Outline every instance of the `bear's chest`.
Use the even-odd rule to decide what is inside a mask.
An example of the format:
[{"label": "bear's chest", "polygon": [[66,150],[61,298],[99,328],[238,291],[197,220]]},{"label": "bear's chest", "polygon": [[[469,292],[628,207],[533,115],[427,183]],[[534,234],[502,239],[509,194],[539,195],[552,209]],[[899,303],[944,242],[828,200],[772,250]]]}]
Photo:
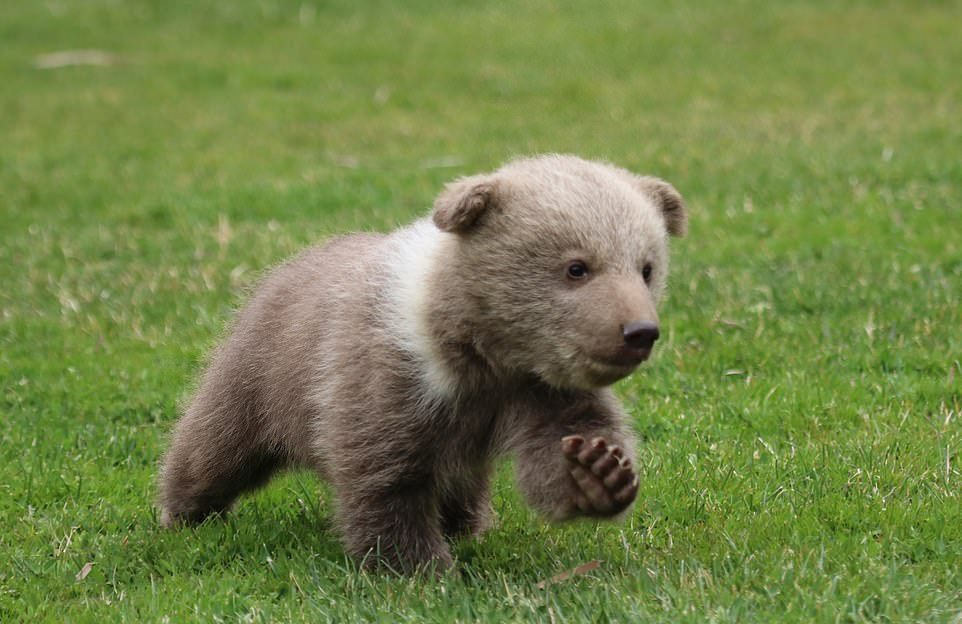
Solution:
[{"label": "bear's chest", "polygon": [[463,400],[457,404],[435,408],[424,421],[422,433],[425,443],[424,450],[426,454],[425,459],[437,468],[451,464],[486,464],[495,449],[497,432],[502,409],[499,401],[492,397],[474,397],[468,400]]}]

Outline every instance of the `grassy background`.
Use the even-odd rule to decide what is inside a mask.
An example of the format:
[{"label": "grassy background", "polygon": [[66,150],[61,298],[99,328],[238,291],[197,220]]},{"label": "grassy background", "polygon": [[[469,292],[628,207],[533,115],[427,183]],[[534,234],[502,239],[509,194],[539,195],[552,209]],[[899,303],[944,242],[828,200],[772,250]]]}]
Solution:
[{"label": "grassy background", "polygon": [[[962,617],[962,81],[962,5],[957,2],[785,2],[619,1],[485,3],[387,2],[15,0],[0,7],[0,621],[155,621],[540,620],[544,621],[919,620],[959,622]],[[574,152],[668,178],[687,196],[693,218],[690,237],[675,244],[672,289],[662,313],[668,334],[652,363],[619,387],[643,437],[640,503],[624,525],[547,527],[521,505],[505,468],[496,493],[501,526],[479,542],[458,544],[459,572],[437,583],[358,573],[345,559],[329,524],[329,495],[310,475],[289,475],[242,503],[230,519],[179,532],[159,531],[152,503],[157,459],[198,364],[242,294],[264,267],[335,231],[391,228],[424,212],[444,180],[493,167],[512,155],[543,151]],[[109,65],[36,69],[38,54],[92,48],[114,55]],[[604,562],[591,574],[539,590],[536,582],[595,558]]]}]

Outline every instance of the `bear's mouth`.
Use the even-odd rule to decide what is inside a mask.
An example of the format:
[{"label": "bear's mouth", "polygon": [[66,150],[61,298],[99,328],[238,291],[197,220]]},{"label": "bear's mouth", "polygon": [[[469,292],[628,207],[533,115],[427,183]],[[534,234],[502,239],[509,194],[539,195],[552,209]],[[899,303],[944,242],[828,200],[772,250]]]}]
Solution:
[{"label": "bear's mouth", "polygon": [[614,356],[608,357],[601,360],[605,364],[618,367],[629,367],[634,368],[638,366],[649,358],[651,354],[651,348],[643,349],[623,348]]},{"label": "bear's mouth", "polygon": [[621,348],[613,354],[598,355],[590,356],[594,362],[606,367],[626,369],[634,369],[651,356],[651,348],[633,348],[625,346]]},{"label": "bear's mouth", "polygon": [[616,354],[596,355],[587,356],[588,363],[586,373],[595,385],[609,385],[631,374],[650,354],[650,349],[648,353],[625,353],[620,351]]},{"label": "bear's mouth", "polygon": [[577,356],[570,362],[575,365],[575,369],[569,369],[575,379],[579,378],[585,381],[591,387],[604,387],[630,375],[645,360],[650,356],[651,349],[635,350],[625,347],[609,351],[591,350],[583,348],[576,349]]}]

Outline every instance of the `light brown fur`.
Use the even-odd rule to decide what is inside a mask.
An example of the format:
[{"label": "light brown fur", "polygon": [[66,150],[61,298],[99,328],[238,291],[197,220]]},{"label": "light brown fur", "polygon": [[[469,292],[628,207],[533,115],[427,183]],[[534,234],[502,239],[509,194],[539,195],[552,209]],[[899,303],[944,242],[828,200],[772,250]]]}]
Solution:
[{"label": "light brown fur", "polygon": [[[456,180],[438,196],[432,218],[388,235],[349,235],[310,249],[270,273],[235,320],[229,336],[213,354],[196,395],[175,428],[160,476],[160,503],[164,525],[196,521],[226,510],[240,493],[264,484],[277,469],[290,466],[314,468],[336,491],[338,525],[348,552],[364,561],[386,563],[404,571],[450,565],[449,538],[481,532],[492,524],[489,481],[494,460],[503,454],[515,457],[518,483],[527,501],[552,521],[582,516],[613,517],[625,512],[637,493],[633,438],[620,405],[607,386],[631,372],[643,356],[626,349],[625,324],[641,320],[653,325],[667,270],[667,235],[685,232],[685,211],[678,193],[666,182],[567,155],[513,161],[495,173]],[[584,261],[590,274],[578,280],[565,273],[572,261]],[[651,274],[647,284],[641,272],[650,263]]]}]

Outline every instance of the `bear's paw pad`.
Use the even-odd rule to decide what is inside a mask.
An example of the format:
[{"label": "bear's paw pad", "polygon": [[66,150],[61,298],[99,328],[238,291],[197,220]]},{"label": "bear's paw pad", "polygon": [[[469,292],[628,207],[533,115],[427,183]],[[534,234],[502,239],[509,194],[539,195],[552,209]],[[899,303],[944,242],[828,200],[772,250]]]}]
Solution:
[{"label": "bear's paw pad", "polygon": [[608,516],[617,514],[627,508],[636,497],[639,483],[638,478],[630,461],[619,446],[610,444],[603,438],[598,437],[588,441],[582,436],[575,435],[562,438],[562,450],[568,462],[569,471],[577,487],[574,496],[574,505],[583,513],[590,515]]}]

